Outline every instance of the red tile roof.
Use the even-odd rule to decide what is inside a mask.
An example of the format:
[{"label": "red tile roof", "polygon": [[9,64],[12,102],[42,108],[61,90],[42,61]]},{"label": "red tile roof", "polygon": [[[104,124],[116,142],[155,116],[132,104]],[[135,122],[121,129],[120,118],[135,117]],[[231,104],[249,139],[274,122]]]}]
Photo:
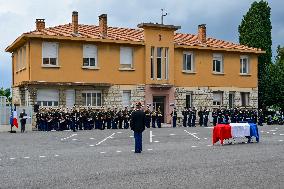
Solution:
[{"label": "red tile roof", "polygon": [[[199,41],[197,35],[177,33],[175,33],[174,40],[175,45],[194,46],[199,47],[220,48],[234,50],[242,50],[257,51],[261,51],[261,49],[250,47],[229,42],[212,38],[207,38],[206,44]],[[143,29],[134,29],[124,28],[112,27],[108,27],[107,34],[107,38],[111,40],[133,41],[134,42],[144,42],[144,36]],[[69,24],[46,28],[41,31],[32,31],[24,34],[46,35],[53,36],[74,37],[72,30],[72,24]],[[101,39],[99,31],[99,26],[79,24],[79,33],[76,37],[84,38],[88,38]]]}]

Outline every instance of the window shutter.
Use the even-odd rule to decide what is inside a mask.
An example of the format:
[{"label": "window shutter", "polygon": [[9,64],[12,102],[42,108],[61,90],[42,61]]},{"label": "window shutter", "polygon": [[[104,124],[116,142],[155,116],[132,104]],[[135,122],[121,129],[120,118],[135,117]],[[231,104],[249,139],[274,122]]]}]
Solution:
[{"label": "window shutter", "polygon": [[96,58],[97,54],[97,47],[94,45],[83,45],[83,58]]},{"label": "window shutter", "polygon": [[129,47],[120,47],[120,64],[125,64],[132,65],[132,53],[133,49]]},{"label": "window shutter", "polygon": [[37,101],[59,101],[59,94],[58,90],[48,89],[39,89],[37,92]]},{"label": "window shutter", "polygon": [[57,58],[58,45],[57,43],[47,42],[43,42],[42,47],[43,48],[42,51],[42,57],[45,58]]}]

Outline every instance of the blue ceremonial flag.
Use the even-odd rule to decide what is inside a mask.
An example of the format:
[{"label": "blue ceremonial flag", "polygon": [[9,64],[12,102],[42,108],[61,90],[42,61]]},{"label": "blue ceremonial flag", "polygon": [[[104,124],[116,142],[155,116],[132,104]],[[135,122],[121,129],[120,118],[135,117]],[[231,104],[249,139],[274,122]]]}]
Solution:
[{"label": "blue ceremonial flag", "polygon": [[10,110],[11,110],[10,113],[11,111],[10,118],[10,125],[14,124],[13,123],[13,112],[12,105],[11,103]]}]

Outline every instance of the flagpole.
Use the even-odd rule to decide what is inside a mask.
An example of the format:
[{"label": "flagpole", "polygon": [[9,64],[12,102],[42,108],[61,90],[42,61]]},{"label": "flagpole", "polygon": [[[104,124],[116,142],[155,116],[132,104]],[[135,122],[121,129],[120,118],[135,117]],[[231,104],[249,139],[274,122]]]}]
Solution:
[{"label": "flagpole", "polygon": [[[12,122],[10,117],[10,121],[11,127],[10,133],[15,133],[17,132],[12,130],[13,124],[13,120]],[[13,119],[13,113],[14,115],[13,111],[12,102],[11,105],[11,116]],[[14,111],[16,111],[16,106],[14,103],[14,108],[15,106]]]}]

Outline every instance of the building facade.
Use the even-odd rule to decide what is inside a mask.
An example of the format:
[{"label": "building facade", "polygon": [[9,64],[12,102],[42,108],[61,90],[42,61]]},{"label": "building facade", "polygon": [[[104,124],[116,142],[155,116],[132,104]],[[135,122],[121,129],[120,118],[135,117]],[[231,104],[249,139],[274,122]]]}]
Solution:
[{"label": "building facade", "polygon": [[72,16],[72,23],[46,28],[44,19],[36,19],[36,30],[22,34],[11,45],[7,47],[6,51],[12,53],[13,95],[13,103],[23,105],[33,105],[37,103],[41,106],[65,106],[70,107],[74,105],[89,106],[96,108],[115,106],[119,108],[132,105],[138,101],[153,108],[160,106],[166,123],[170,120],[170,113],[174,105],[180,111],[185,107],[207,108],[230,107],[246,107],[257,108],[258,92],[257,73],[258,55],[265,52],[258,49],[211,38],[206,38],[206,25],[198,25],[197,35],[177,33],[179,26],[148,23],[139,24],[137,29],[108,27],[106,14],[99,15],[99,25],[84,25],[78,23],[78,12],[73,11]]}]

